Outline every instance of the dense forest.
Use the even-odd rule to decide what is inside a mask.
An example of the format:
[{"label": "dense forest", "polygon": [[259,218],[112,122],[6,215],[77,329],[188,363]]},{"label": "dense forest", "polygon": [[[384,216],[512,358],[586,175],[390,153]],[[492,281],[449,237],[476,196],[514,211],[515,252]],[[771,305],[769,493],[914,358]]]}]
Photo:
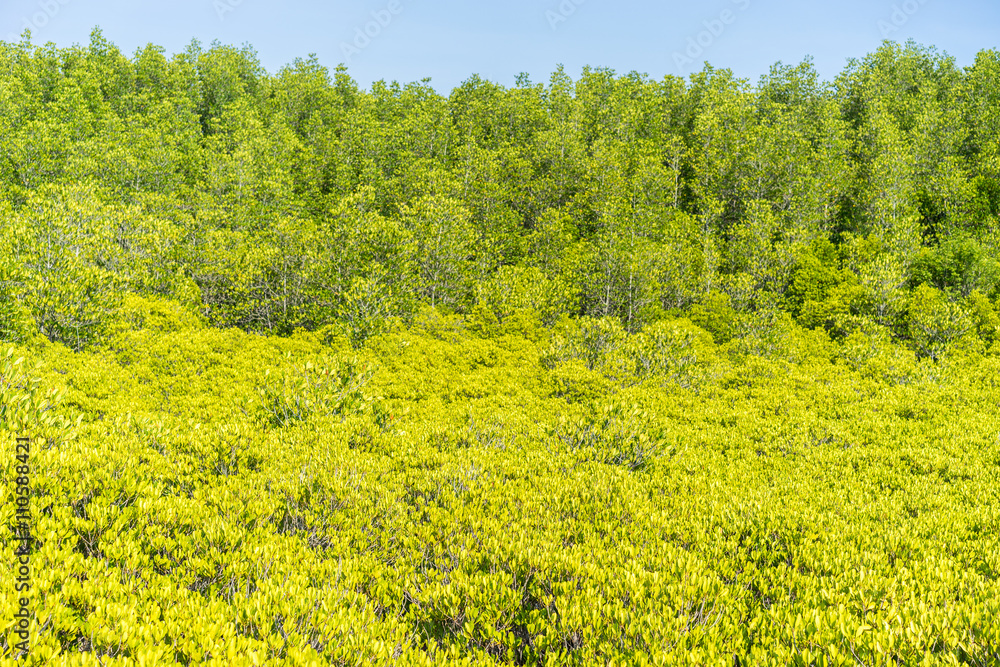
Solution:
[{"label": "dense forest", "polygon": [[250,47],[192,44],[174,56],[151,44],[128,57],[96,30],[85,47],[0,42],[0,574],[0,656],[23,665],[453,665],[997,665],[1000,654],[1000,50],[983,50],[968,68],[933,48],[888,42],[825,82],[810,62],[775,66],[755,84],[710,66],[686,79],[586,68],[575,82],[560,66],[545,85],[521,75],[510,88],[473,76],[443,97],[429,82],[359,86],[342,66],[330,71],[311,56],[269,74]]},{"label": "dense forest", "polygon": [[2,299],[8,338],[27,326],[78,349],[98,343],[124,292],[159,295],[187,303],[212,325],[275,334],[324,329],[361,343],[396,317],[409,322],[421,304],[494,321],[525,314],[551,326],[559,317],[614,317],[628,332],[685,313],[721,342],[734,337],[758,342],[789,316],[806,328],[823,328],[835,339],[878,330],[930,357],[967,338],[991,344],[996,333],[1000,199],[1000,53],[985,50],[966,70],[932,49],[888,43],[825,84],[807,61],[796,67],[777,65],[754,86],[709,66],[688,81],[587,68],[576,83],[560,68],[545,86],[521,76],[512,89],[473,76],[444,98],[425,81],[404,86],[379,82],[361,91],[342,67],[331,73],[313,59],[299,61],[269,76],[251,49],[193,44],[172,59],[152,45],[128,58],[95,31],[87,48],[5,44],[0,52]]}]

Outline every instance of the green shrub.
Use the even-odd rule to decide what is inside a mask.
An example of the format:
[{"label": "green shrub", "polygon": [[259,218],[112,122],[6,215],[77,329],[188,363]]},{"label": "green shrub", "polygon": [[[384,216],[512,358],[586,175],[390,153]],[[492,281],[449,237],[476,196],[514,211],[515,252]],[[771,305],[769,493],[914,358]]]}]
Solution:
[{"label": "green shrub", "polygon": [[1000,285],[1000,265],[992,255],[976,240],[963,235],[957,235],[948,238],[938,246],[931,248],[922,248],[912,262],[910,285],[915,288],[925,283],[945,292],[952,292],[965,298],[975,290],[990,296]]},{"label": "green shrub", "polygon": [[558,279],[550,279],[540,269],[533,267],[502,266],[488,279],[477,285],[477,302],[491,311],[501,325],[519,313],[530,313],[547,326],[555,324],[561,314],[570,311],[575,301],[575,294],[572,286]]},{"label": "green shrub", "polygon": [[730,341],[736,334],[736,313],[731,304],[731,299],[728,294],[718,291],[712,291],[705,295],[697,302],[691,306],[688,316],[693,323],[711,334],[716,343],[721,345]]},{"label": "green shrub", "polygon": [[937,360],[951,350],[959,346],[966,347],[972,343],[970,336],[974,331],[973,322],[961,304],[950,300],[938,290],[927,285],[921,285],[914,290],[909,300],[907,321],[910,338],[918,356]]},{"label": "green shrub", "polygon": [[631,337],[625,348],[624,355],[630,361],[629,374],[640,380],[652,380],[661,385],[674,384],[684,388],[696,387],[706,378],[709,366],[715,359],[715,345],[709,333],[685,319],[672,320],[662,320],[646,327],[639,333]]},{"label": "green shrub", "polygon": [[273,377],[270,368],[265,373],[265,380],[259,391],[259,410],[265,423],[273,427],[281,427],[307,420],[315,415],[321,417],[338,416],[342,417],[363,412],[371,406],[373,399],[363,391],[372,376],[372,370],[361,363],[358,359],[321,358],[285,370]]},{"label": "green shrub", "polygon": [[[38,437],[60,431],[63,438],[69,437],[70,422],[55,410],[65,394],[54,388],[44,386],[40,377],[24,368],[25,357],[15,357],[15,347],[10,347],[0,359],[0,428],[17,436]],[[35,369],[36,374],[40,367],[40,362]]]},{"label": "green shrub", "polygon": [[984,295],[978,291],[973,291],[966,300],[966,306],[976,334],[986,348],[992,347],[1000,338],[1000,318],[992,302]]},{"label": "green shrub", "polygon": [[675,449],[668,443],[665,429],[654,424],[650,415],[638,407],[614,402],[600,406],[592,405],[590,414],[582,418],[573,420],[561,419],[558,426],[548,428],[548,436],[561,444],[579,461],[591,461],[611,465],[620,465],[631,471],[639,471],[647,469],[657,457],[670,455]]},{"label": "green shrub", "polygon": [[0,341],[17,342],[22,342],[26,337],[28,315],[21,303],[19,297],[19,287],[21,280],[21,276],[11,264],[6,256],[0,255]]},{"label": "green shrub", "polygon": [[116,314],[114,329],[116,334],[126,331],[147,331],[169,333],[201,329],[203,325],[197,315],[189,308],[180,302],[153,296],[142,296],[134,294],[125,294]]}]

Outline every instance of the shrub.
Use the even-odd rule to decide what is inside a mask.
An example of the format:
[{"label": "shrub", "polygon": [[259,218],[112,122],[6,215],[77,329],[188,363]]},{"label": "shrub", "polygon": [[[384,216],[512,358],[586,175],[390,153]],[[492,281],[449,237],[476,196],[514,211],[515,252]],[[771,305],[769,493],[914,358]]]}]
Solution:
[{"label": "shrub", "polygon": [[11,347],[0,360],[0,429],[9,431],[19,436],[27,434],[40,435],[52,429],[67,431],[71,424],[65,417],[54,412],[63,397],[64,393],[52,388],[46,388],[38,376],[25,370],[25,357],[15,357],[15,348]]},{"label": "shrub", "polygon": [[559,279],[550,279],[537,267],[526,267],[502,266],[487,280],[478,284],[476,290],[476,302],[490,310],[501,325],[519,313],[533,313],[545,326],[551,326],[556,322],[561,314],[570,310],[575,302],[575,293],[572,286]]},{"label": "shrub", "polygon": [[547,427],[548,436],[559,442],[583,461],[591,461],[611,465],[620,465],[632,471],[645,470],[657,457],[675,452],[675,448],[667,444],[666,429],[653,423],[651,416],[637,406],[627,406],[619,402],[613,402],[593,407],[587,416],[577,419],[561,419],[557,427]]},{"label": "shrub", "polygon": [[731,304],[731,297],[723,291],[711,291],[705,295],[690,308],[689,317],[692,322],[701,328],[710,333],[717,344],[724,344],[730,341],[736,333],[736,313]]},{"label": "shrub", "polygon": [[265,423],[273,427],[282,427],[297,422],[305,421],[314,416],[342,416],[363,412],[371,405],[373,399],[364,392],[364,388],[371,378],[373,370],[355,359],[320,358],[315,362],[309,361],[304,364],[292,367],[272,376],[270,369],[265,372],[265,381],[258,391],[260,399],[259,409]]},{"label": "shrub", "polygon": [[630,362],[630,373],[638,380],[651,379],[661,385],[676,384],[687,389],[696,385],[707,375],[707,362],[714,358],[714,344],[711,336],[704,330],[696,326],[686,319],[663,320],[649,326],[630,338],[625,347],[625,354]]},{"label": "shrub", "polygon": [[24,341],[27,328],[27,314],[19,299],[23,274],[11,259],[10,255],[0,247],[0,340],[16,342]]},{"label": "shrub", "polygon": [[915,289],[909,299],[907,324],[911,342],[918,356],[936,360],[960,343],[969,344],[968,336],[973,330],[973,323],[961,304],[950,300],[938,290],[927,285],[921,285]]}]

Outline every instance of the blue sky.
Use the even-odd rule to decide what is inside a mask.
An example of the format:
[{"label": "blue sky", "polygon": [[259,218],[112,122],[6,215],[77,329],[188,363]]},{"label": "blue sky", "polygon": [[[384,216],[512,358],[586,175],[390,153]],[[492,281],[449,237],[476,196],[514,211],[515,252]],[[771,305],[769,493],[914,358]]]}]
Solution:
[{"label": "blue sky", "polygon": [[287,0],[281,3],[271,0],[1,0],[0,5],[0,39],[9,39],[30,26],[34,43],[87,44],[92,27],[100,26],[107,38],[128,54],[151,42],[173,53],[181,50],[193,39],[254,46],[264,66],[273,73],[294,59],[314,53],[331,69],[343,61],[351,74],[364,88],[379,79],[408,82],[430,77],[435,89],[445,93],[474,73],[509,87],[519,72],[527,72],[535,82],[545,81],[560,62],[575,79],[583,66],[610,67],[622,74],[634,70],[658,79],[668,74],[685,76],[700,69],[704,60],[754,81],[777,61],[792,65],[811,55],[822,77],[832,80],[848,59],[874,51],[885,37],[901,42],[911,38],[949,53],[962,65],[970,65],[979,49],[1000,48],[1000,2],[993,0],[713,0],[705,2],[610,0],[507,0],[499,2],[444,0]]}]

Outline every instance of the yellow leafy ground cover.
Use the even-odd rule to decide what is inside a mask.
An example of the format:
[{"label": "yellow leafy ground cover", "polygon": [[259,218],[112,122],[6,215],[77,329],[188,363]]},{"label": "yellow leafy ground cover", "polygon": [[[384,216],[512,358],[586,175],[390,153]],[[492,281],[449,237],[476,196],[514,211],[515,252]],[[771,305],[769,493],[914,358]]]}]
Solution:
[{"label": "yellow leafy ground cover", "polygon": [[[31,499],[38,545],[32,558],[31,653],[23,664],[385,664],[996,665],[1000,660],[1000,441],[998,358],[974,355],[931,363],[872,340],[839,349],[813,334],[792,330],[766,358],[723,346],[686,321],[669,322],[632,337],[603,321],[564,322],[550,332],[522,323],[494,330],[427,311],[410,329],[396,328],[358,350],[311,335],[269,338],[207,328],[163,304],[133,303],[135,314],[102,352],[76,353],[48,343],[19,348],[0,364],[0,450],[4,528],[13,531],[16,435],[33,436]],[[0,650],[8,661],[14,656],[13,543],[0,556]]]}]

